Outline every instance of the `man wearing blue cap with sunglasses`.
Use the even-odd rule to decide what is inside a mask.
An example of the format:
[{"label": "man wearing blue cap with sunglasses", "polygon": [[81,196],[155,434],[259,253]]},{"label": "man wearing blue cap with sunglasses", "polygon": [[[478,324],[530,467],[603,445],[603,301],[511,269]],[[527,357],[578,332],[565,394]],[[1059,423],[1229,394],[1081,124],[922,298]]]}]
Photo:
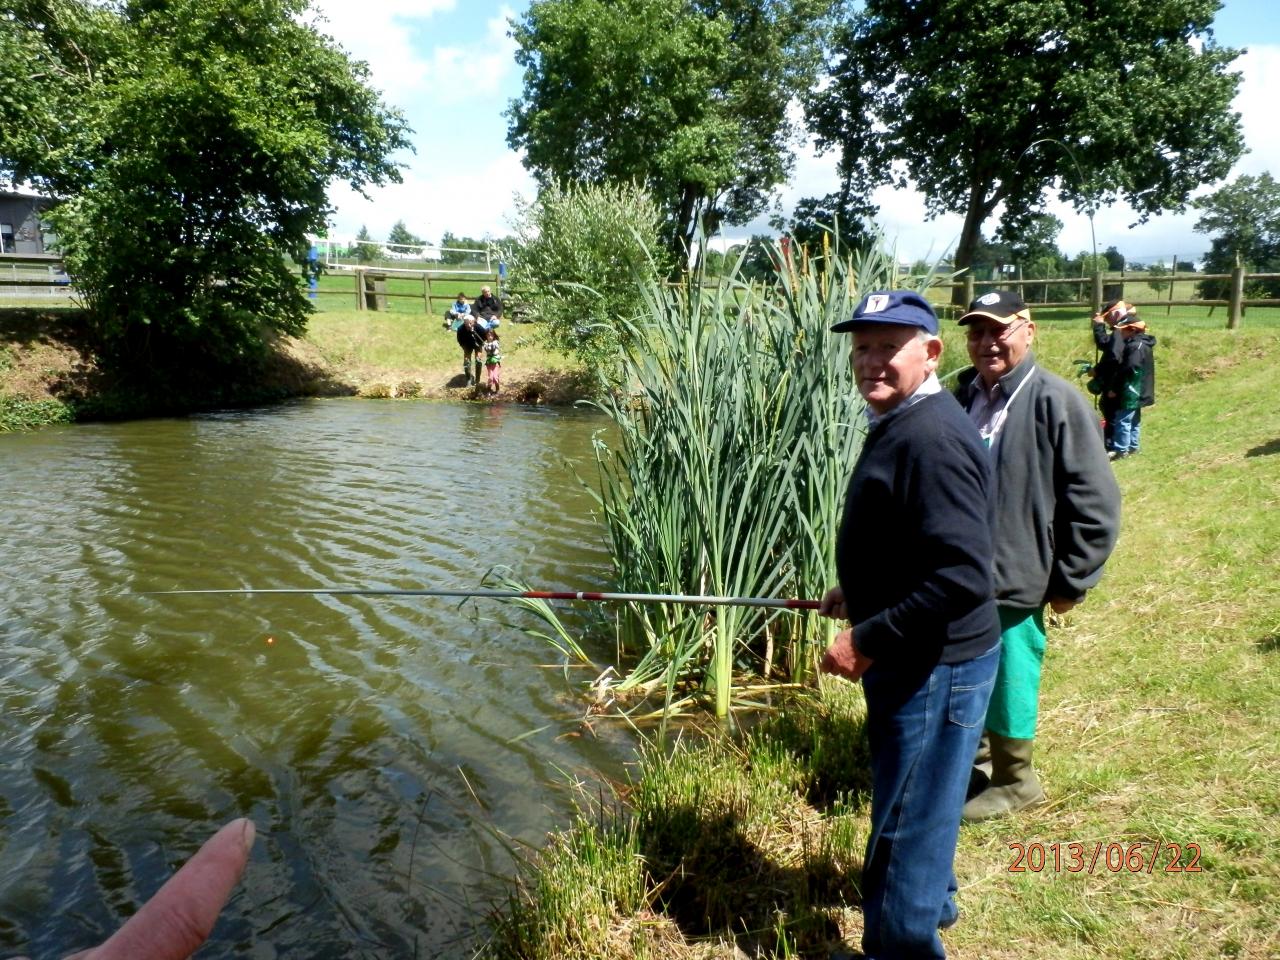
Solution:
[{"label": "man wearing blue cap with sunglasses", "polygon": [[851,478],[836,547],[838,585],[823,598],[821,614],[851,621],[823,656],[823,670],[864,684],[872,771],[871,831],[863,871],[864,953],[873,960],[945,957],[939,931],[958,920],[953,860],[970,769],[998,666],[1000,631],[993,595],[990,460],[978,431],[954,397],[940,385],[935,373],[942,350],[937,317],[925,299],[912,291],[886,291],[865,296],[851,317],[831,329],[852,334],[851,361],[856,384],[867,405],[868,433]]}]

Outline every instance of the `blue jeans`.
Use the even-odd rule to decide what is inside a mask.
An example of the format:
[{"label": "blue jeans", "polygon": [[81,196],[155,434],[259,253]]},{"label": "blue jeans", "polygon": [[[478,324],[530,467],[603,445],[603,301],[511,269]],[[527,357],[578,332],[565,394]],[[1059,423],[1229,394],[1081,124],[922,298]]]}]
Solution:
[{"label": "blue jeans", "polygon": [[1113,448],[1116,453],[1127,454],[1138,453],[1140,436],[1141,408],[1130,410],[1121,410],[1116,412],[1113,440]]},{"label": "blue jeans", "polygon": [[870,960],[937,960],[946,956],[937,926],[955,917],[953,861],[967,785],[999,663],[999,646],[970,661],[911,671],[875,663],[862,678],[868,711],[867,725],[873,778],[870,837],[863,872],[864,952]]}]

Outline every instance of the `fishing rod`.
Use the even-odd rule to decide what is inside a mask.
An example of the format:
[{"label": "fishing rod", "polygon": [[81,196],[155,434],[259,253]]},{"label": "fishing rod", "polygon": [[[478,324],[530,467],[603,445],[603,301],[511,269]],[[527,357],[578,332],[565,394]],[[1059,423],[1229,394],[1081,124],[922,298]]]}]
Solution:
[{"label": "fishing rod", "polygon": [[142,592],[151,596],[198,595],[318,595],[428,597],[504,599],[557,600],[591,602],[617,602],[662,603],[701,606],[739,606],[790,609],[818,609],[821,601],[804,599],[751,597],[703,596],[671,594],[621,593],[574,591],[503,590],[491,589],[469,590],[447,590],[335,587],[307,588],[248,588],[223,589],[185,589]]}]

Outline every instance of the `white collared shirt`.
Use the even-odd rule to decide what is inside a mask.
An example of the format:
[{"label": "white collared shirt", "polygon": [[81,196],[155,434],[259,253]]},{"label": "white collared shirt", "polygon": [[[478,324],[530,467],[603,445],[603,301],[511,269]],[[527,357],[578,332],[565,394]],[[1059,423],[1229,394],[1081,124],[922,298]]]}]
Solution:
[{"label": "white collared shirt", "polygon": [[883,414],[876,414],[869,405],[864,408],[868,424],[868,429],[872,429],[884,420],[920,401],[931,395],[938,393],[943,389],[936,373],[930,373],[911,395],[894,407]]},{"label": "white collared shirt", "polygon": [[989,392],[979,376],[972,404],[969,409],[969,415],[988,447],[993,447],[1007,419],[1009,406],[1023,388],[1035,375],[1037,368],[1033,365],[1009,397],[1005,395],[1003,384],[998,380]]}]

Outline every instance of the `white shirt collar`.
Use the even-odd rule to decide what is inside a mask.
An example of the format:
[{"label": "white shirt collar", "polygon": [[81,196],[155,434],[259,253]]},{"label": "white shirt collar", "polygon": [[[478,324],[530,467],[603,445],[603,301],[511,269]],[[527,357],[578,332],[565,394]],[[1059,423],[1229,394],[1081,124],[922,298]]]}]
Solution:
[{"label": "white shirt collar", "polygon": [[935,372],[929,374],[910,396],[888,411],[883,414],[876,414],[869,405],[864,408],[869,428],[873,428],[879,423],[908,408],[912,405],[934,394],[941,392],[943,388]]}]

